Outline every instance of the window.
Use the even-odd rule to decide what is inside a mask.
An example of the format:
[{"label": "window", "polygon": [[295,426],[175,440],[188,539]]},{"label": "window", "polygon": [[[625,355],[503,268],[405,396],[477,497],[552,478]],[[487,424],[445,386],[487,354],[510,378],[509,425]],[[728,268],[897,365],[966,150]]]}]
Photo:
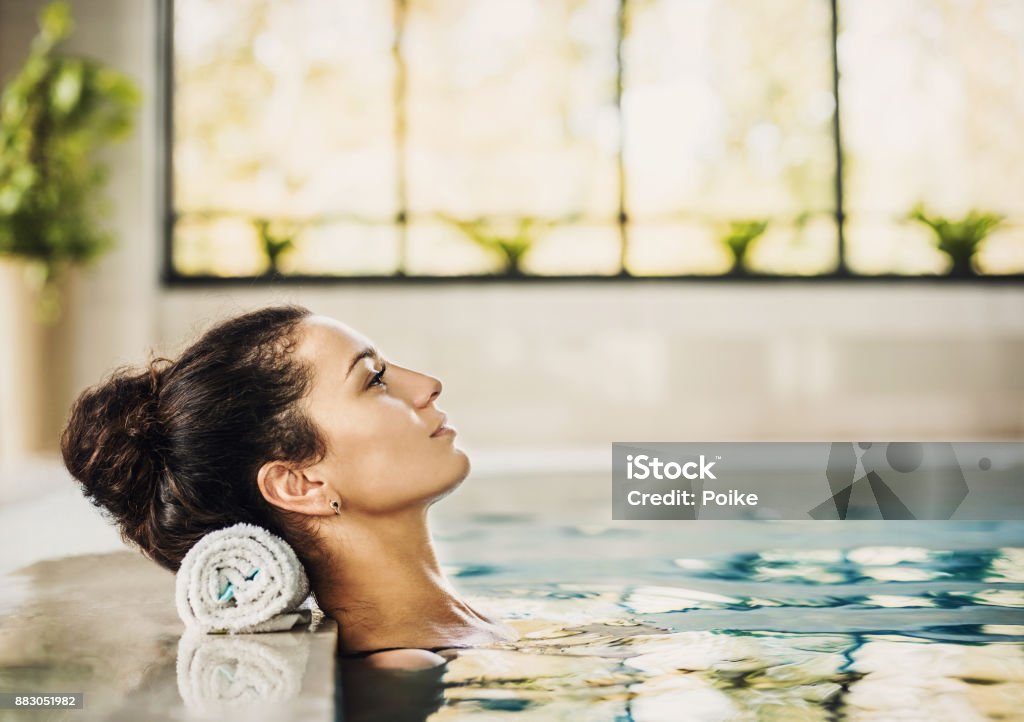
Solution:
[{"label": "window", "polygon": [[960,220],[973,210],[995,212],[1007,216],[979,249],[979,265],[990,274],[1024,270],[1024,149],[1019,129],[1024,127],[1024,4],[1016,0],[875,0],[840,4],[843,31],[838,47],[842,83],[845,199],[849,266],[857,272],[941,273],[947,260],[934,250],[934,240],[926,225],[903,220],[908,208],[923,201],[932,213]]},{"label": "window", "polygon": [[[957,272],[1016,279],[1024,276],[1024,151],[1015,130],[1024,126],[1024,7],[1016,0],[772,0],[344,0],[166,0],[168,139],[167,277],[171,282],[237,278],[357,279],[922,277]],[[980,241],[966,269],[938,247],[939,237]]]}]

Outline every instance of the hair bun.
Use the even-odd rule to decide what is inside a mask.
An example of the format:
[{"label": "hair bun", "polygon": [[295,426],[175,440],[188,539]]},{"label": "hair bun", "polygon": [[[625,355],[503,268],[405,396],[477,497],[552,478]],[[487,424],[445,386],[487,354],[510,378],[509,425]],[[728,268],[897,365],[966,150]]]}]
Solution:
[{"label": "hair bun", "polygon": [[135,381],[138,385],[137,395],[138,403],[130,408],[125,419],[125,426],[128,437],[137,440],[145,446],[144,451],[159,452],[162,439],[162,430],[159,412],[159,395],[164,371],[157,367],[158,359],[150,362],[145,372],[138,375]]},{"label": "hair bun", "polygon": [[117,521],[130,528],[144,525],[152,501],[159,490],[161,479],[166,470],[163,458],[164,444],[159,411],[159,394],[164,372],[157,364],[167,359],[155,359],[143,371],[128,366],[117,369],[103,382],[84,391],[72,405],[67,423],[61,437],[61,449],[65,466],[79,483],[90,502],[110,513]]},{"label": "hair bun", "polygon": [[303,321],[312,313],[302,306],[284,305],[253,310],[213,326],[173,360],[158,358],[138,367],[122,367],[75,399],[60,440],[64,463],[89,500],[115,522],[123,540],[166,569],[176,572],[190,549],[209,532],[242,522],[259,525],[295,545],[296,551],[329,561],[312,520],[277,507],[262,495],[257,472],[268,460],[288,460],[296,464],[314,463],[327,455],[327,442],[301,402],[315,383],[315,367],[295,352],[304,337]]}]

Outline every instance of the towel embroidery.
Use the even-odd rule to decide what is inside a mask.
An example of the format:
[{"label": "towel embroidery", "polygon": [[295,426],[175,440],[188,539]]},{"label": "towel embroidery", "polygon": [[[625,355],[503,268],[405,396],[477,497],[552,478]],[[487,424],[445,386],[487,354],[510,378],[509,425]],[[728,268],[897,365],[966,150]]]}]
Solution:
[{"label": "towel embroidery", "polygon": [[[229,581],[224,590],[223,590],[218,598],[217,602],[225,602],[233,597],[235,588],[232,582]],[[260,572],[258,567],[245,578],[247,580],[252,580]]]}]

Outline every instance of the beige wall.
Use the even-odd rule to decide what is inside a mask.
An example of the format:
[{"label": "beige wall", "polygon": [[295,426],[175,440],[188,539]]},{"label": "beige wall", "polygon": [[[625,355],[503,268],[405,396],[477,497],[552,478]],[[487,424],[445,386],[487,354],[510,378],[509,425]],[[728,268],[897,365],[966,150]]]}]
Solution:
[{"label": "beige wall", "polygon": [[657,283],[640,285],[433,287],[428,290],[378,287],[211,294],[177,291],[161,296],[159,326],[163,340],[187,338],[196,319],[209,318],[272,300],[294,300],[357,326],[407,365],[430,369],[447,383],[441,403],[468,439],[486,446],[605,445],[613,440],[788,439],[1020,438],[1024,425],[1024,291],[1012,288],[875,285],[681,285]]},{"label": "beige wall", "polygon": [[[136,131],[130,140],[112,148],[105,156],[113,169],[108,190],[116,208],[110,221],[121,237],[118,250],[101,259],[92,272],[75,279],[62,338],[51,353],[58,358],[52,358],[56,407],[46,411],[52,415],[61,413],[71,399],[59,400],[93,381],[112,365],[137,359],[141,348],[157,339],[156,321],[159,296],[156,281],[158,214],[155,166],[158,137],[155,98],[155,3],[139,0],[73,2],[77,29],[67,47],[111,63],[135,79],[145,95]],[[37,0],[0,0],[0,76],[6,82],[20,63],[36,30],[36,15],[44,3]],[[19,343],[19,339],[4,339],[4,342]],[[0,403],[10,403],[10,398],[0,398]]]},{"label": "beige wall", "polygon": [[[153,0],[79,0],[73,4],[79,27],[73,47],[109,61],[137,79],[146,97],[134,138],[110,153],[120,247],[100,263],[75,292],[75,313],[66,372],[72,389],[81,389],[118,363],[144,361],[148,350],[170,354],[197,330],[222,315],[277,300],[297,301],[350,323],[380,343],[395,359],[438,375],[447,386],[439,404],[460,429],[464,445],[479,447],[606,447],[613,440],[760,439],[988,439],[1024,437],[1024,297],[1023,287],[884,283],[858,284],[641,284],[354,286],[267,289],[169,290],[159,287],[158,123],[155,32],[156,12]],[[24,51],[40,1],[0,0],[0,73],[6,78]]]}]

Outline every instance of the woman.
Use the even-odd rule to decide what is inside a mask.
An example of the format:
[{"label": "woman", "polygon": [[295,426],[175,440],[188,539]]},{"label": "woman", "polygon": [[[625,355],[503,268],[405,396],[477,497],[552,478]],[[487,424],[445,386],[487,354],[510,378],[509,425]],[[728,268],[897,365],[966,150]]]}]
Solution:
[{"label": "woman", "polygon": [[383,358],[368,339],[346,325],[293,304],[254,311],[218,324],[174,360],[156,358],[143,372],[121,367],[106,381],[85,391],[74,403],[61,442],[64,462],[91,501],[115,519],[124,538],[165,568],[175,572],[189,548],[209,532],[243,521],[260,525],[289,542],[304,565],[319,606],[339,623],[341,653],[370,658],[377,667],[430,667],[446,661],[436,651],[517,638],[513,629],[476,611],[460,597],[440,569],[426,520],[429,506],[458,486],[470,471],[469,459],[455,444],[455,433],[435,403],[442,390],[441,381]]}]

